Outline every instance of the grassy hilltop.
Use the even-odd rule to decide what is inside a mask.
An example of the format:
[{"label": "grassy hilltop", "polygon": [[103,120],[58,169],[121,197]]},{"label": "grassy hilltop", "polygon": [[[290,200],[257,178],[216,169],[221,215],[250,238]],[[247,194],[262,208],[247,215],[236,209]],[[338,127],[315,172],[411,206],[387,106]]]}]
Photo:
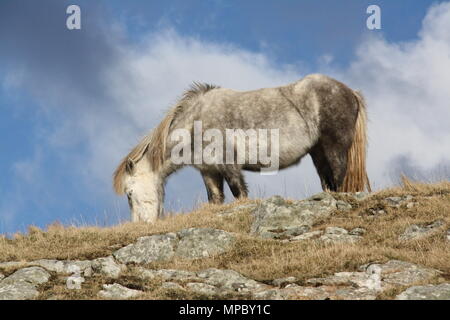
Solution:
[{"label": "grassy hilltop", "polygon": [[[450,282],[450,243],[447,231],[450,227],[450,181],[432,184],[414,183],[404,179],[402,186],[379,191],[360,201],[349,201],[352,205],[351,210],[335,210],[329,217],[314,224],[311,231],[322,230],[332,226],[347,229],[362,228],[366,231],[359,242],[327,244],[313,240],[290,242],[256,237],[250,234],[253,217],[243,204],[258,202],[262,200],[244,200],[221,206],[206,204],[192,213],[167,217],[152,225],[141,223],[127,223],[109,228],[91,227],[65,227],[57,224],[49,226],[46,231],[30,226],[28,234],[17,234],[10,239],[0,237],[0,262],[24,262],[42,259],[71,260],[88,260],[109,256],[118,249],[136,241],[139,237],[178,231],[187,228],[214,228],[238,234],[232,249],[222,254],[201,259],[189,260],[176,257],[168,261],[153,262],[144,266],[150,269],[177,269],[191,271],[198,271],[212,268],[233,270],[248,278],[264,283],[270,283],[277,278],[296,277],[295,283],[301,285],[308,279],[328,276],[340,271],[357,271],[358,267],[369,262],[385,262],[389,260],[398,260],[412,263],[442,271],[441,276],[425,283]],[[104,283],[118,283],[129,288],[145,291],[138,299],[213,298],[188,291],[163,289],[158,279],[143,280],[136,273],[135,266],[131,265],[115,280],[96,274],[86,279],[81,290],[67,290],[64,277],[52,273],[50,280],[40,286],[38,299],[56,298],[61,299],[94,299]],[[416,239],[404,240],[398,239],[410,225],[426,225],[440,220],[439,231]],[[386,204],[385,198],[412,196],[409,205],[390,206]],[[406,288],[400,287],[382,292],[377,298],[392,298]],[[0,267],[0,275],[8,276],[19,268],[15,265]],[[219,214],[237,207],[244,208],[231,215]],[[346,195],[332,194],[337,199],[344,199]]]}]

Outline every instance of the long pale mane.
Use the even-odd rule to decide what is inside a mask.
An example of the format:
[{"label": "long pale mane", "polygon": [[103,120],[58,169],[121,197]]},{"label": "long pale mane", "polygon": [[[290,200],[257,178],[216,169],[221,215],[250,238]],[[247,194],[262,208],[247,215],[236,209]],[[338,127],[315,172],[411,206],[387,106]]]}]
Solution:
[{"label": "long pale mane", "polygon": [[124,192],[123,178],[126,173],[131,173],[131,167],[127,164],[132,163],[136,163],[145,156],[147,156],[150,163],[151,170],[156,171],[161,167],[164,161],[164,156],[166,152],[166,143],[169,132],[170,126],[176,115],[186,107],[188,101],[200,95],[218,87],[214,85],[194,82],[189,89],[185,91],[176,106],[170,109],[159,125],[139,142],[121,162],[115,171],[113,177],[113,186],[116,193],[123,194]]}]

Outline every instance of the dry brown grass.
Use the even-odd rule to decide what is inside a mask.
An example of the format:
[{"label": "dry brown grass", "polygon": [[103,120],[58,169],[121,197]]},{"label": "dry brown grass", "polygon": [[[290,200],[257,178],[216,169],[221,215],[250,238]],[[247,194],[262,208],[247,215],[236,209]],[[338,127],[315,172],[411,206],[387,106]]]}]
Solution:
[{"label": "dry brown grass", "polygon": [[[403,260],[438,269],[444,272],[442,277],[448,281],[450,277],[450,249],[444,230],[450,229],[450,182],[431,184],[413,183],[405,179],[402,186],[378,192],[368,199],[357,204],[355,209],[345,212],[335,212],[330,219],[314,226],[314,230],[324,229],[328,226],[336,226],[348,229],[359,227],[367,229],[362,241],[352,245],[347,244],[327,245],[311,241],[288,243],[272,240],[263,240],[254,238],[248,235],[252,217],[245,210],[230,217],[219,217],[217,213],[244,201],[223,206],[205,205],[193,213],[166,218],[153,225],[129,223],[109,228],[86,227],[82,228],[65,227],[58,225],[51,225],[46,232],[32,227],[27,235],[18,234],[12,239],[0,239],[0,261],[34,260],[42,258],[55,259],[90,259],[111,254],[116,249],[132,242],[141,236],[179,230],[190,227],[211,227],[238,233],[239,237],[234,249],[220,256],[192,261],[177,259],[168,262],[152,263],[147,267],[179,269],[196,271],[212,267],[224,269],[232,269],[248,277],[265,282],[282,277],[293,276],[299,278],[299,284],[310,277],[319,277],[342,271],[355,271],[359,265],[375,261],[384,262],[391,259]],[[144,281],[136,277],[130,271],[116,281],[132,288],[142,288],[149,291],[141,298],[152,299],[172,299],[205,298],[173,290],[162,290],[156,281]],[[84,298],[93,298],[105,279],[92,278],[87,280],[83,290],[75,293],[65,290],[64,283],[56,278],[44,286],[51,288],[41,298],[55,297],[73,299]],[[432,222],[441,218],[445,223],[440,232],[421,240],[401,241],[397,238],[411,224]],[[385,205],[383,199],[389,196],[409,195],[414,195],[415,206],[411,208],[392,208]],[[383,209],[387,214],[374,218],[364,215],[371,208]],[[384,293],[384,298],[392,297],[396,292]]]},{"label": "dry brown grass", "polygon": [[208,227],[221,229],[232,232],[244,233],[249,231],[250,223],[250,216],[243,214],[232,217],[219,217],[217,213],[237,205],[243,204],[252,200],[243,200],[221,206],[209,204],[205,204],[192,213],[184,215],[173,215],[160,220],[154,225],[142,223],[125,223],[117,226],[105,228],[97,227],[65,227],[57,223],[50,225],[45,231],[33,226],[29,227],[27,234],[17,233],[10,239],[0,236],[0,262],[9,261],[27,261],[39,259],[91,259],[104,256],[119,248],[135,241],[138,237],[175,231],[191,227]]}]

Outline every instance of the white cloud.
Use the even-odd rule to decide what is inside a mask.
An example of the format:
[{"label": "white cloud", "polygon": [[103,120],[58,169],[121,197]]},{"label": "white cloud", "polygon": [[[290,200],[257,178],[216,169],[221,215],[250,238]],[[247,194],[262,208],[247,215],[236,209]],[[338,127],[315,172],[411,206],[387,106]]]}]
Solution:
[{"label": "white cloud", "polygon": [[369,173],[377,186],[381,187],[389,183],[390,166],[403,156],[407,156],[418,168],[429,169],[443,162],[450,162],[450,95],[450,34],[450,3],[431,6],[423,21],[423,25],[417,40],[400,43],[392,43],[380,37],[369,38],[361,44],[357,52],[357,57],[348,70],[336,74],[355,88],[360,88],[367,98],[370,123]]}]

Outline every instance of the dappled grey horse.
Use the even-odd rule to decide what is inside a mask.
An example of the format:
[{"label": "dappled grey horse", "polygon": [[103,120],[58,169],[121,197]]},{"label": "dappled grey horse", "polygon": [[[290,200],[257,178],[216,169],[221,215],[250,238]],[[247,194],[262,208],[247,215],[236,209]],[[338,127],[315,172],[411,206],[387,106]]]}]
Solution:
[{"label": "dappled grey horse", "polygon": [[[236,152],[232,161],[224,161],[221,154],[214,162],[196,161],[195,138],[182,141],[174,139],[174,134],[181,131],[194,134],[196,124],[201,122],[201,133],[213,132],[226,136],[228,129],[239,129],[243,132],[262,129],[276,130],[278,139],[266,141],[256,140],[256,144],[265,145],[276,156],[277,164],[275,170],[286,168],[298,163],[303,156],[310,154],[319,176],[324,190],[347,192],[354,192],[370,189],[365,166],[366,158],[366,114],[364,100],[360,94],[338,81],[324,75],[314,74],[285,86],[242,92],[206,84],[194,84],[170,110],[158,126],[141,141],[122,161],[114,173],[114,188],[117,193],[127,195],[133,221],[154,222],[163,211],[164,185],[167,177],[183,166],[189,165],[199,170],[205,183],[209,201],[215,203],[222,203],[224,199],[224,180],[228,184],[234,197],[246,197],[248,193],[242,170],[259,171],[268,169],[270,164],[259,159],[255,160],[246,155],[243,162],[236,161],[237,150],[244,145],[249,149],[254,145],[247,139],[230,139],[231,150]],[[173,161],[174,149],[181,150],[181,156],[191,161],[180,163]]]}]

